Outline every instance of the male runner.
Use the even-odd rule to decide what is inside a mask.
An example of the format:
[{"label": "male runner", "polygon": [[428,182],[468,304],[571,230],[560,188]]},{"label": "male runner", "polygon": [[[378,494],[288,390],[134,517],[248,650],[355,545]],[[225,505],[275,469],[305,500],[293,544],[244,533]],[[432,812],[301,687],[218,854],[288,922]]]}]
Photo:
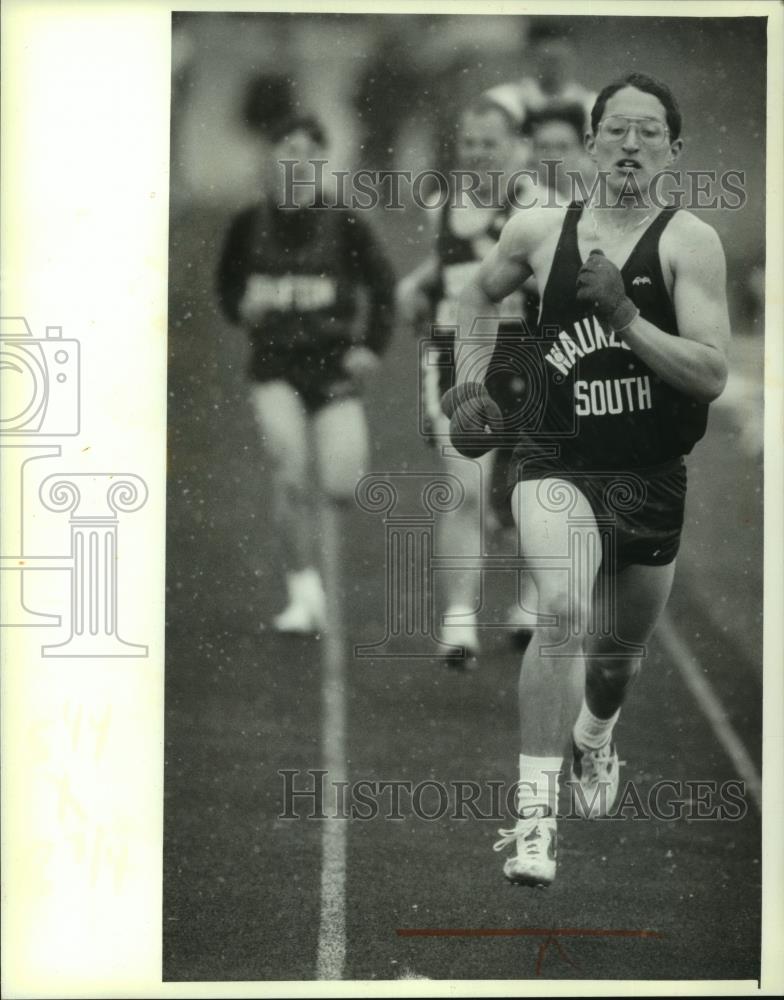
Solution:
[{"label": "male runner", "polygon": [[[352,213],[335,208],[315,208],[321,192],[311,182],[316,175],[309,161],[324,159],[325,139],[321,124],[312,116],[300,115],[278,122],[269,134],[273,144],[268,190],[261,202],[241,212],[230,225],[219,268],[218,291],[225,316],[248,333],[252,348],[249,369],[252,405],[268,458],[274,488],[276,525],[286,562],[289,604],[273,623],[283,633],[306,634],[319,631],[324,623],[324,594],[314,552],[310,435],[314,440],[316,464],[322,488],[334,500],[350,499],[367,460],[367,427],[359,394],[363,380],[375,370],[393,329],[394,274],[367,225]],[[280,171],[285,160],[294,161],[292,177],[298,184],[286,193]],[[367,316],[358,324],[358,288],[367,291]],[[278,207],[294,199],[296,209]]]},{"label": "male runner", "polygon": [[[475,317],[493,315],[493,305],[532,276],[543,297],[539,329],[541,369],[538,427],[521,430],[512,500],[522,551],[536,579],[542,624],[523,658],[519,687],[521,743],[517,825],[501,834],[496,850],[514,844],[517,852],[503,865],[507,879],[521,884],[547,885],[555,878],[557,782],[567,736],[572,727],[572,773],[577,811],[588,817],[607,814],[618,787],[618,758],[611,734],[628,688],[640,666],[640,655],[669,596],[682,527],[686,481],[683,457],[705,433],[708,405],[720,395],[726,382],[729,332],[723,250],[715,231],[686,210],[660,209],[650,196],[655,172],[672,167],[681,150],[681,115],[667,86],[636,72],[603,88],[593,108],[586,148],[607,182],[607,203],[536,209],[514,216],[466,289],[459,313],[458,384],[444,399],[454,444],[464,448],[465,434],[491,437],[501,418],[481,379],[493,347],[488,341],[474,349],[468,339]],[[595,602],[603,591],[609,591],[612,629],[598,629],[587,642]],[[601,529],[614,529],[603,555]]]},{"label": "male runner", "polygon": [[[489,523],[487,505],[494,458],[503,466],[503,478],[510,454],[490,452],[475,460],[461,456],[448,446],[449,423],[440,408],[440,398],[454,383],[454,330],[459,296],[470,276],[475,274],[483,257],[497,240],[513,209],[506,197],[505,182],[514,149],[517,128],[507,112],[487,99],[480,99],[468,106],[459,119],[457,139],[458,171],[470,171],[476,184],[472,199],[464,182],[462,195],[454,183],[450,188],[448,201],[439,212],[433,250],[423,263],[400,282],[397,297],[399,316],[418,334],[423,325],[434,322],[437,336],[444,338],[437,365],[425,363],[422,378],[424,412],[445,473],[456,476],[465,490],[462,505],[437,519],[437,546],[442,555],[476,557],[482,553],[483,527]],[[481,579],[479,571],[444,573],[447,594],[443,633],[453,651],[445,658],[454,667],[474,660],[479,650],[477,626]],[[523,385],[500,369],[495,373],[492,392],[503,408],[512,406]],[[500,313],[520,326],[525,298],[518,288],[502,302]],[[493,184],[490,171],[506,174]]]},{"label": "male runner", "polygon": [[574,175],[580,175],[589,190],[595,171],[584,147],[585,117],[584,107],[577,103],[549,104],[541,110],[533,111],[527,116],[523,126],[523,134],[531,140],[531,166],[537,171],[537,186],[541,191],[540,202],[544,204],[568,204],[574,189]]},{"label": "male runner", "polygon": [[583,119],[580,130],[582,136],[596,95],[576,79],[577,52],[573,43],[567,35],[546,25],[539,24],[533,28],[521,58],[529,72],[526,76],[513,82],[497,85],[486,91],[486,96],[506,109],[513,117],[517,125],[521,126],[529,115],[555,105],[576,104],[583,109]]}]

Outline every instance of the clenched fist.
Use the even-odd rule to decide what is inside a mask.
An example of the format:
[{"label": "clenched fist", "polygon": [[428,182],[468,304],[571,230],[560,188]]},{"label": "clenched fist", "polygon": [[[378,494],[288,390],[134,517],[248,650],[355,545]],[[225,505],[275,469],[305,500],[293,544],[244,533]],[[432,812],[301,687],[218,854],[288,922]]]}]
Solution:
[{"label": "clenched fist", "polygon": [[592,251],[578,273],[577,282],[577,301],[592,308],[597,317],[614,329],[620,329],[628,325],[635,317],[638,309],[626,294],[622,276],[618,268],[599,249]]},{"label": "clenched fist", "polygon": [[496,436],[503,430],[503,416],[499,408],[483,384],[475,382],[465,382],[450,388],[443,396],[441,402],[442,411],[450,420],[449,434],[451,442],[458,452],[467,457],[480,457],[498,444]]},{"label": "clenched fist", "polygon": [[432,307],[430,300],[425,292],[420,286],[416,279],[416,275],[411,275],[398,282],[395,294],[395,300],[398,319],[402,324],[415,330],[429,318]]},{"label": "clenched fist", "polygon": [[345,371],[354,379],[361,383],[365,382],[372,375],[376,372],[380,364],[380,359],[374,351],[363,345],[353,345],[346,353],[343,358],[342,365]]}]

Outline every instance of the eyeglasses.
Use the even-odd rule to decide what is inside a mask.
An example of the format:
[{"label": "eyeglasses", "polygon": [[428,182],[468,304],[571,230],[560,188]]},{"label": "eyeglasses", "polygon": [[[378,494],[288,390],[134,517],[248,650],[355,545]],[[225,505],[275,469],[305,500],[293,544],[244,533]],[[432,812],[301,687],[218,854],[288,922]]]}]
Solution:
[{"label": "eyeglasses", "polygon": [[645,117],[637,118],[617,115],[606,118],[598,125],[597,134],[605,141],[611,143],[619,143],[625,140],[631,127],[635,127],[639,140],[645,145],[651,148],[661,147],[669,134],[669,129],[658,119]]}]

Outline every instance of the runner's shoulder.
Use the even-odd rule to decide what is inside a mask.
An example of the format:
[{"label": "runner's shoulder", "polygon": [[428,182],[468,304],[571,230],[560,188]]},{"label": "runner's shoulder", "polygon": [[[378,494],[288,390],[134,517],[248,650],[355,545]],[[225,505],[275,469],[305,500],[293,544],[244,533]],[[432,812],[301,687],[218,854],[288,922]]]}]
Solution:
[{"label": "runner's shoulder", "polygon": [[562,206],[537,205],[515,211],[504,227],[500,239],[501,252],[513,258],[520,256],[526,257],[538,249],[555,232],[560,232],[567,209]]},{"label": "runner's shoulder", "polygon": [[675,263],[687,256],[698,254],[708,258],[723,257],[723,248],[719,235],[713,226],[686,209],[681,209],[675,213],[669,225],[663,230],[661,246],[662,252]]}]

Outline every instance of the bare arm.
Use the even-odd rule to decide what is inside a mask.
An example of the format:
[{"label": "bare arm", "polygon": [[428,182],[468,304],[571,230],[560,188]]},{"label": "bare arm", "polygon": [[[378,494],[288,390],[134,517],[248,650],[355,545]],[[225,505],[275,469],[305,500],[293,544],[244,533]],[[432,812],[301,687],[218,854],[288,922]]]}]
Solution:
[{"label": "bare arm", "polygon": [[411,287],[429,294],[434,292],[438,284],[439,261],[436,253],[432,251],[420,265],[410,272],[401,280],[400,284],[405,283]]},{"label": "bare arm", "polygon": [[475,278],[469,281],[462,294],[458,305],[456,349],[456,382],[483,382],[494,351],[498,325],[496,304],[521,286],[532,273],[528,258],[531,236],[527,217],[521,214],[509,220],[502,232],[498,242],[484,259]]},{"label": "bare arm", "polygon": [[367,223],[351,213],[344,216],[344,248],[347,272],[358,285],[366,290],[368,314],[365,323],[364,345],[379,356],[385,352],[393,332],[395,275],[378,238]]},{"label": "bare arm", "polygon": [[418,334],[420,325],[430,318],[433,310],[433,299],[439,283],[439,262],[436,252],[431,252],[425,260],[398,283],[395,296],[398,319]]},{"label": "bare arm", "polygon": [[669,385],[699,402],[708,403],[717,398],[725,387],[728,371],[727,359],[730,331],[725,289],[726,269],[724,253],[718,237],[713,229],[690,219],[688,227],[684,226],[677,236],[678,246],[673,258],[674,283],[673,298],[680,337],[673,337],[638,316],[628,327],[619,333],[636,355]]},{"label": "bare arm", "polygon": [[437,246],[438,233],[443,215],[443,209],[428,212],[427,225],[432,243],[432,249],[428,255],[419,265],[400,280],[396,290],[396,307],[399,321],[408,326],[415,335],[421,335],[421,327],[423,323],[432,319],[436,297],[441,281],[441,269]]},{"label": "bare arm", "polygon": [[254,215],[252,210],[246,209],[233,219],[225,237],[217,274],[217,289],[219,302],[224,315],[232,324],[240,325],[245,318],[242,314],[242,304],[250,271],[248,247],[252,236]]}]

